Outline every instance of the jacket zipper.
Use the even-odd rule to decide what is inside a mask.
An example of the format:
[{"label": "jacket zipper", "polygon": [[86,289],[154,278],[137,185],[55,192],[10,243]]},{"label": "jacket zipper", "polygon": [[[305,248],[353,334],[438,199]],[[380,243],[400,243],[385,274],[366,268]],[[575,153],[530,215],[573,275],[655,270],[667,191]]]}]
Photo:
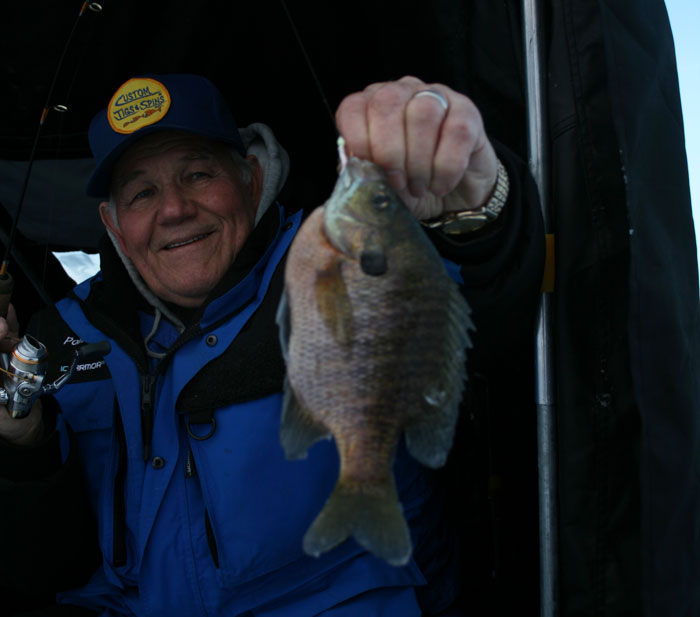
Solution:
[{"label": "jacket zipper", "polygon": [[155,376],[149,374],[141,375],[141,418],[144,461],[148,461],[151,457],[151,452],[153,425],[153,388],[155,381]]},{"label": "jacket zipper", "polygon": [[195,469],[194,468],[194,461],[192,452],[191,447],[188,446],[188,449],[185,464],[185,478],[189,478],[193,477]]},{"label": "jacket zipper", "polygon": [[126,534],[126,505],[125,501],[126,459],[126,441],[117,399],[115,395],[114,404],[114,420],[116,432],[117,448],[117,467],[114,480],[113,509],[113,523],[112,527],[113,537],[113,567],[125,566],[127,559]]}]

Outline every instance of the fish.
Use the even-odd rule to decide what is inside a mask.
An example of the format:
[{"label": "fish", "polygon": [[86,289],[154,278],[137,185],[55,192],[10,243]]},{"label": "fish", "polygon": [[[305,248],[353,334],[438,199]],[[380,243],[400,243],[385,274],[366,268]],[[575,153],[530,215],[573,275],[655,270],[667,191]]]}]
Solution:
[{"label": "fish", "polygon": [[287,460],[303,459],[318,440],[333,438],[339,457],[339,477],[326,503],[301,540],[305,554],[317,557],[351,537],[368,551],[394,566],[406,565],[412,554],[411,536],[399,500],[392,468],[401,435],[411,456],[430,469],[444,466],[452,444],[466,377],[466,351],[471,345],[469,331],[474,329],[469,306],[419,222],[388,183],[383,169],[369,161],[346,156],[331,196],[305,219],[290,247],[284,273],[284,287],[276,318],[286,370],[280,426],[280,442]]}]

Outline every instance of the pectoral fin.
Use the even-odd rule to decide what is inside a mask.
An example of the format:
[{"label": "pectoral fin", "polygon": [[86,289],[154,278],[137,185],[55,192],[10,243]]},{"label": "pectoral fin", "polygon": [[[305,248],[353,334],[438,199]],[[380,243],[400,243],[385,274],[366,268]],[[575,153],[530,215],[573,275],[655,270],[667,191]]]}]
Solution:
[{"label": "pectoral fin", "polygon": [[342,274],[340,260],[334,260],[325,268],[318,271],[315,284],[315,291],[317,307],[324,322],[337,342],[344,346],[348,346],[352,340],[354,330],[352,308],[347,289]]}]

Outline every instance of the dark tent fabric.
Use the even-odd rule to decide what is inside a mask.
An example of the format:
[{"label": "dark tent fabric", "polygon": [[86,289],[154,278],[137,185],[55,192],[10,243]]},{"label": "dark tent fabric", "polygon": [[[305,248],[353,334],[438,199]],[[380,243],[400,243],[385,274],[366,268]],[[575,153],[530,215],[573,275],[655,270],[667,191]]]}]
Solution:
[{"label": "dark tent fabric", "polygon": [[[562,605],[573,614],[635,614],[640,589],[644,615],[696,615],[700,610],[698,535],[700,496],[698,469],[699,351],[697,267],[673,43],[663,3],[647,1],[630,6],[621,2],[555,2],[553,13],[550,95],[555,163],[553,197],[557,213],[557,356],[560,361],[559,384]],[[590,583],[584,594],[580,588],[583,579]]]},{"label": "dark tent fabric", "polygon": [[[700,379],[700,328],[696,253],[673,40],[662,0],[544,1],[551,164],[550,197],[556,241],[555,340],[559,535],[559,612],[567,617],[636,615],[680,617],[700,615]],[[409,74],[444,83],[471,96],[481,108],[489,134],[525,158],[525,85],[520,3],[516,0],[358,1],[349,3],[171,1],[158,3],[104,1],[102,13],[85,10],[48,104],[66,104],[68,113],[49,112],[37,150],[37,171],[31,181],[13,263],[18,284],[15,301],[26,314],[41,304],[28,279],[41,282],[55,299],[70,286],[46,249],[95,248],[99,234],[94,201],[80,195],[90,168],[86,132],[89,120],[124,79],[142,72],[197,72],[212,78],[231,102],[241,126],[259,120],[272,126],[293,160],[287,200],[310,209],[323,202],[335,178],[335,133],[322,97],[333,110],[343,95],[373,82]],[[535,423],[532,389],[534,348],[530,341],[490,382],[489,402],[471,400],[477,413],[463,421],[453,515],[461,521],[466,565],[461,605],[477,615],[538,614]],[[81,4],[41,0],[7,7],[0,27],[4,96],[0,101],[0,173],[3,179],[1,224],[6,233],[39,120],[59,58]],[[497,475],[502,489],[488,492],[489,479]]]}]

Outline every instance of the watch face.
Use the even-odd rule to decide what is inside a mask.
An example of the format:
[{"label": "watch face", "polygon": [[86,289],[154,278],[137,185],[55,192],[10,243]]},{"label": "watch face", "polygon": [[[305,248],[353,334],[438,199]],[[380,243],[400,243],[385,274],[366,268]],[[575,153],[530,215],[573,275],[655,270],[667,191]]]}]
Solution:
[{"label": "watch face", "polygon": [[483,213],[473,213],[468,217],[456,219],[442,226],[440,230],[447,234],[454,235],[463,234],[473,232],[478,230],[485,226],[493,217]]},{"label": "watch face", "polygon": [[498,160],[498,171],[495,186],[487,204],[479,208],[472,210],[449,212],[428,221],[420,221],[424,226],[431,229],[438,229],[448,235],[459,235],[477,231],[498,218],[506,202],[509,192],[509,180],[507,172],[502,163]]}]

